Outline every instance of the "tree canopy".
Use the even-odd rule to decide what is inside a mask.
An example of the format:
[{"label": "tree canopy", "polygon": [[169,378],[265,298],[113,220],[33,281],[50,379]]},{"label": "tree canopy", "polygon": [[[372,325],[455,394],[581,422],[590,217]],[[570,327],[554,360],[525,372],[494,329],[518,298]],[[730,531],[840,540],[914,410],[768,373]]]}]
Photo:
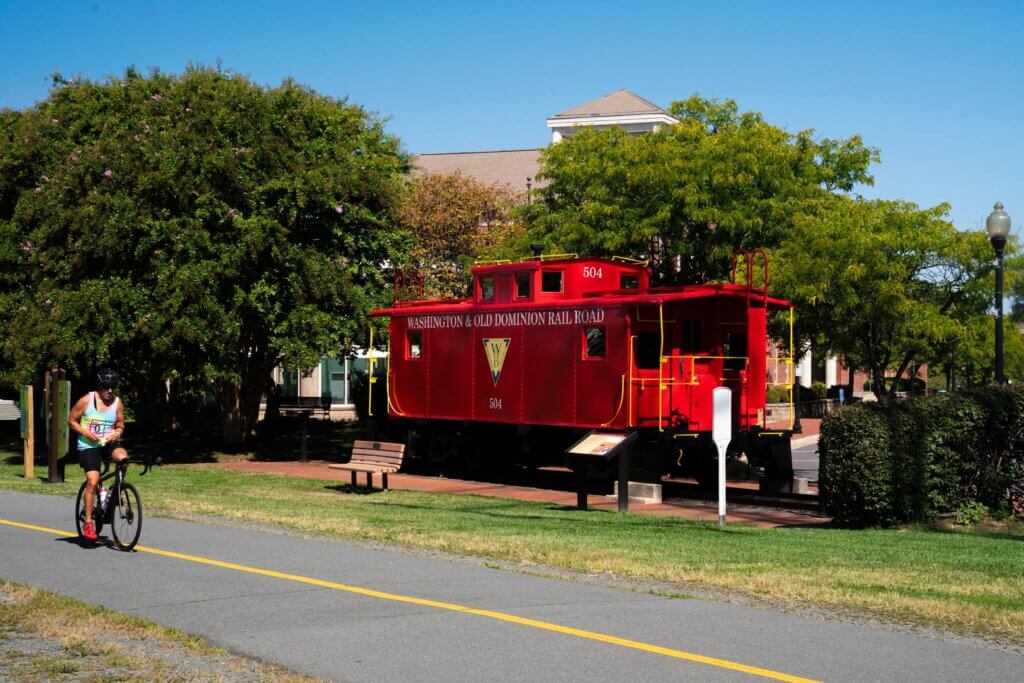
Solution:
[{"label": "tree canopy", "polygon": [[707,100],[696,95],[672,104],[669,110],[680,122],[643,135],[632,135],[623,130],[584,128],[570,138],[543,151],[539,201],[522,212],[529,225],[528,241],[543,241],[556,250],[599,255],[647,256],[653,259],[656,279],[664,283],[696,283],[725,277],[733,250],[742,247],[775,247],[789,234],[794,214],[816,212],[835,192],[873,181],[867,169],[878,157],[877,151],[864,145],[858,135],[842,140],[816,140],[812,130],[790,133],[767,122],[757,112],[741,112],[734,101]]},{"label": "tree canopy", "polygon": [[776,253],[772,280],[775,293],[791,300],[797,307],[797,326],[804,342],[812,342],[816,351],[839,354],[848,366],[868,371],[877,393],[895,392],[895,377],[886,382],[886,371],[904,372],[910,363],[941,361],[950,345],[973,334],[976,321],[985,319],[992,289],[987,277],[992,252],[983,233],[958,231],[946,219],[946,204],[923,210],[908,202],[877,200],[873,201],[835,197],[827,209],[814,215],[795,215],[793,231]]},{"label": "tree canopy", "polygon": [[423,276],[427,295],[439,297],[464,296],[469,282],[469,268],[476,259],[511,240],[519,228],[511,218],[511,211],[520,198],[509,188],[481,183],[458,172],[416,176],[411,180],[401,203],[398,215],[404,227],[414,236],[414,246],[409,256],[409,265],[419,270]]},{"label": "tree canopy", "polygon": [[254,426],[260,397],[276,364],[305,368],[362,340],[366,312],[385,290],[382,265],[402,262],[409,240],[391,217],[408,160],[381,122],[359,107],[320,95],[289,80],[274,88],[260,87],[242,76],[207,68],[191,68],[179,76],[126,70],[124,76],[100,82],[57,79],[49,98],[30,110],[0,113],[0,323],[8,381],[29,382],[45,365],[58,364],[85,378],[101,363],[118,365],[136,392],[164,395],[167,379],[182,390],[212,388],[225,418],[227,442],[241,444]]}]

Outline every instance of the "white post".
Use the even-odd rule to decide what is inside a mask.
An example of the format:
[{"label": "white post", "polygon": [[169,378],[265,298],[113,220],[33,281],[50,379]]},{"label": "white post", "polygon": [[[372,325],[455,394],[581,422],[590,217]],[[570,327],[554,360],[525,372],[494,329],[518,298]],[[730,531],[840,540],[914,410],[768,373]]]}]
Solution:
[{"label": "white post", "polygon": [[837,374],[838,358],[835,356],[828,356],[826,360],[825,369],[825,383],[827,387],[835,386],[838,382],[838,372]]},{"label": "white post", "polygon": [[718,387],[713,390],[713,410],[712,437],[718,452],[718,506],[720,526],[725,526],[726,518],[726,457],[727,449],[732,437],[732,390],[726,387]]}]

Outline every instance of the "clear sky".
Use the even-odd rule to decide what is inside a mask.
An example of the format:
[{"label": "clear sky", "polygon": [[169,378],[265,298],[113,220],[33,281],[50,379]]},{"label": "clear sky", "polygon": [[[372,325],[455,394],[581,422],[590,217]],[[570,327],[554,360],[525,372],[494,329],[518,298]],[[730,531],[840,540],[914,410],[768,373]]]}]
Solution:
[{"label": "clear sky", "polygon": [[270,85],[289,75],[325,94],[347,98],[390,119],[389,127],[412,153],[538,147],[549,141],[546,117],[625,86],[661,106],[698,92],[705,97],[730,98],[792,131],[813,127],[822,136],[842,137],[857,133],[883,153],[874,187],[861,190],[866,196],[908,199],[923,205],[950,202],[955,223],[962,228],[980,228],[996,199],[1005,203],[1019,233],[1024,217],[1024,2],[784,2],[574,2],[333,2],[187,1],[147,2],[0,0],[0,107],[23,108],[46,96],[50,72],[98,78],[121,73],[127,64],[178,72],[189,62],[222,65]]}]

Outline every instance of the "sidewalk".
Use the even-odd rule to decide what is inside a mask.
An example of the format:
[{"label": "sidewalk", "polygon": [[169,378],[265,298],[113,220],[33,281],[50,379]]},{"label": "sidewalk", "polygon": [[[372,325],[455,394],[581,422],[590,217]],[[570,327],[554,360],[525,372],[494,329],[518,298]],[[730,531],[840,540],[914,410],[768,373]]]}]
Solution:
[{"label": "sidewalk", "polygon": [[[491,483],[423,476],[397,473],[388,476],[391,489],[460,495],[476,495],[546,503],[568,507],[576,507],[576,493]],[[292,462],[229,461],[220,463],[197,465],[243,472],[285,475],[334,481],[350,482],[350,472],[329,469],[327,461]],[[829,518],[810,511],[789,510],[749,505],[730,505],[727,510],[728,520],[763,527],[818,525],[829,522]],[[713,501],[671,499],[659,504],[630,503],[630,512],[659,515],[670,515],[690,520],[717,521],[717,503]],[[614,510],[617,506],[616,500],[593,494],[588,497],[588,506],[597,509]]]}]

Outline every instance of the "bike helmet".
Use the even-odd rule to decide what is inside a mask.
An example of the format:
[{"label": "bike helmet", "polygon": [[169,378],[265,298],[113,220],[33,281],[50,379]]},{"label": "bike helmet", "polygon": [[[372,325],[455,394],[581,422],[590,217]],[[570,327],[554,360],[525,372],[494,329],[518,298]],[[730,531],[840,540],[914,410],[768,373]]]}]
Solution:
[{"label": "bike helmet", "polygon": [[98,388],[103,389],[112,389],[117,385],[119,378],[117,372],[110,368],[103,368],[98,371],[96,377],[96,383]]}]

